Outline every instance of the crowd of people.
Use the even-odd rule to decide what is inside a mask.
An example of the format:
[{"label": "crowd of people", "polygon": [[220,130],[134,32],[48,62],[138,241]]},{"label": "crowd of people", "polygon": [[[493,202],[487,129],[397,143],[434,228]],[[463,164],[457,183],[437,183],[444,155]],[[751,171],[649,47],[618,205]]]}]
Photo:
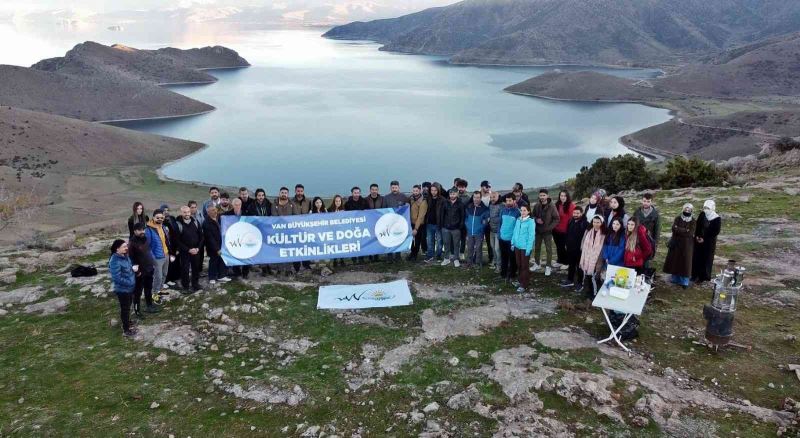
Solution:
[{"label": "crowd of people", "polygon": [[[113,241],[109,266],[116,294],[119,299],[123,332],[128,337],[136,332],[130,321],[131,309],[140,320],[144,313],[158,313],[160,296],[169,294],[171,289],[186,295],[201,290],[200,279],[206,256],[208,285],[249,277],[251,269],[260,269],[262,275],[291,275],[311,267],[310,261],[279,265],[227,267],[222,258],[221,216],[286,216],[398,207],[409,204],[413,242],[406,261],[448,266],[483,269],[485,244],[488,267],[522,293],[529,289],[531,273],[541,272],[550,277],[555,269],[567,271],[560,283],[563,288],[573,288],[590,300],[597,292],[600,278],[608,265],[626,266],[652,279],[656,270],[651,265],[659,245],[661,218],[650,193],[645,193],[632,215],[627,213],[623,196],[608,196],[604,189],[593,191],[586,206],[577,205],[566,190],[560,191],[554,201],[547,189],[540,189],[532,202],[519,182],[504,195],[494,190],[488,181],[481,181],[479,189],[469,193],[467,180],[456,178],[449,190],[437,182],[414,185],[409,195],[402,192],[398,181],[391,181],[389,194],[381,195],[378,184],[370,185],[368,195],[362,195],[360,187],[352,187],[350,197],[334,196],[328,206],[321,197],[307,198],[303,184],[296,184],[292,197],[287,187],[281,187],[277,198],[270,202],[264,189],[258,188],[251,198],[249,188],[242,187],[234,198],[216,187],[209,188],[209,198],[202,203],[189,201],[173,216],[168,205],[162,205],[148,216],[142,203],[136,202],[128,219],[129,239]],[[692,204],[687,204],[673,223],[663,271],[671,276],[671,282],[685,288],[693,281],[700,282],[711,280],[716,240],[722,226],[714,201],[708,200],[697,218]],[[380,256],[351,258],[353,264],[379,261]],[[385,255],[386,263],[400,262],[401,253]],[[345,259],[334,259],[332,266],[345,265]]]}]

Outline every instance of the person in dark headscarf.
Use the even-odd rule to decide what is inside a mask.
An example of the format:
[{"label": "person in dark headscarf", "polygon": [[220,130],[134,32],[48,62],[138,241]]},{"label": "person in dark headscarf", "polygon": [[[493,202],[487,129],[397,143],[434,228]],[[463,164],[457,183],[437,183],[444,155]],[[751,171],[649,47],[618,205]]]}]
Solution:
[{"label": "person in dark headscarf", "polygon": [[695,237],[692,272],[691,280],[700,283],[711,280],[716,247],[717,237],[721,230],[721,219],[716,212],[715,200],[706,200],[703,207],[703,211],[698,217],[696,229],[694,235]]},{"label": "person in dark headscarf", "polygon": [[693,205],[688,203],[683,206],[681,214],[675,218],[672,227],[672,236],[669,241],[668,246],[668,251],[663,270],[666,273],[672,275],[671,282],[679,285],[686,289],[689,284],[692,267],[692,262],[694,247],[694,237],[696,226],[696,221],[693,217]]}]

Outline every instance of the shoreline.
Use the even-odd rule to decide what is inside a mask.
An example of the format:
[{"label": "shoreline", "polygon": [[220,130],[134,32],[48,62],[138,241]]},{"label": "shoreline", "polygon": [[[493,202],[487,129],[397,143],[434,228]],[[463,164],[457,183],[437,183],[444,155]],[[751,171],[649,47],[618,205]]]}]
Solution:
[{"label": "shoreline", "polygon": [[[204,111],[194,113],[168,116],[144,117],[140,118],[122,119],[96,121],[90,122],[93,123],[110,124],[117,123],[121,123],[143,121],[167,120],[172,119],[176,119],[197,116],[207,114],[217,110],[216,106],[211,109]],[[130,129],[129,127],[124,129]]]}]

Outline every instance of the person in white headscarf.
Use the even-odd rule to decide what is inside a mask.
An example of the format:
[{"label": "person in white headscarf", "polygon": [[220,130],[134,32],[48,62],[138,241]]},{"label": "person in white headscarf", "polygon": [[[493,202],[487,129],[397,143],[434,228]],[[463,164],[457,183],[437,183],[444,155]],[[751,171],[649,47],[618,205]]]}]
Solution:
[{"label": "person in white headscarf", "polygon": [[693,205],[688,203],[683,206],[681,214],[676,217],[672,226],[672,235],[667,245],[668,251],[663,270],[666,274],[671,274],[671,282],[678,285],[686,289],[689,284],[692,267],[696,221],[693,217]]},{"label": "person in white headscarf", "polygon": [[717,237],[721,230],[721,219],[716,211],[715,201],[711,200],[706,200],[703,207],[703,212],[699,215],[695,232],[695,246],[693,255],[692,272],[691,280],[695,282],[700,283],[711,280],[716,247]]}]

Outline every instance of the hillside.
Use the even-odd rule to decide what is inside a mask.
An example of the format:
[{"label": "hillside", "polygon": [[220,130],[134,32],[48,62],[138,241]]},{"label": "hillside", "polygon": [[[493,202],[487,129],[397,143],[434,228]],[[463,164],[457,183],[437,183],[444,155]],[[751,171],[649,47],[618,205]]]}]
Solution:
[{"label": "hillside", "polygon": [[214,107],[150,83],[137,80],[126,79],[118,75],[87,76],[69,75],[16,66],[0,65],[0,105],[16,107],[90,121],[101,121],[125,119],[178,116],[211,111]]},{"label": "hillside", "polygon": [[466,0],[449,6],[429,9],[397,18],[353,23],[331,29],[323,36],[338,39],[361,39],[372,40],[385,44],[384,50],[413,53],[447,55],[456,63],[480,63],[521,64],[566,63],[626,65],[660,65],[680,62],[741,44],[796,30],[800,25],[800,3],[773,0]]},{"label": "hillside", "polygon": [[234,51],[220,46],[186,50],[171,48],[155,50],[140,50],[122,45],[107,46],[89,41],[77,45],[62,57],[46,59],[34,64],[32,68],[40,70],[80,76],[117,77],[121,79],[138,80],[160,84],[177,83],[208,83],[216,81],[215,77],[197,69],[215,67],[244,67],[250,65]]}]

